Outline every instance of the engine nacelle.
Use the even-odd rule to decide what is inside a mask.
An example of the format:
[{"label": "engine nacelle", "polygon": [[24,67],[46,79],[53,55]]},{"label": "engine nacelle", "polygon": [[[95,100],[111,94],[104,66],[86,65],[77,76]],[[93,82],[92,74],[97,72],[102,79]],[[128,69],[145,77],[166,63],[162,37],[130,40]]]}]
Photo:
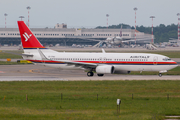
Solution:
[{"label": "engine nacelle", "polygon": [[114,73],[114,66],[108,65],[105,65],[101,66],[97,66],[96,69],[96,73],[101,74],[109,73],[112,74]]},{"label": "engine nacelle", "polygon": [[117,71],[115,70],[114,74],[128,74],[132,71],[124,71],[120,70],[122,71]]}]

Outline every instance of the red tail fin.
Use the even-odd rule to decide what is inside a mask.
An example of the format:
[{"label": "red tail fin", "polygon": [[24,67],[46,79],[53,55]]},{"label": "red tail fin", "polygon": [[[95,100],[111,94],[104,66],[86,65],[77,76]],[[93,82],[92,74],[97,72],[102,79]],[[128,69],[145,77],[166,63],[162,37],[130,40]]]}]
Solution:
[{"label": "red tail fin", "polygon": [[38,40],[33,34],[24,22],[25,21],[18,21],[18,25],[20,34],[23,47],[24,48],[45,48],[45,47],[41,45],[41,44]]}]

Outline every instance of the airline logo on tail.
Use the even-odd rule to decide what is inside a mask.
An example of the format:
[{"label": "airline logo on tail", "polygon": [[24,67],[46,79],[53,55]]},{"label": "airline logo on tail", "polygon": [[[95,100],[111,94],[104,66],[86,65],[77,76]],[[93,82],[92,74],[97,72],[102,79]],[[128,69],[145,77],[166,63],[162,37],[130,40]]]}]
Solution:
[{"label": "airline logo on tail", "polygon": [[23,35],[25,39],[25,42],[27,42],[32,35],[33,34],[29,34],[29,35],[25,32]]}]

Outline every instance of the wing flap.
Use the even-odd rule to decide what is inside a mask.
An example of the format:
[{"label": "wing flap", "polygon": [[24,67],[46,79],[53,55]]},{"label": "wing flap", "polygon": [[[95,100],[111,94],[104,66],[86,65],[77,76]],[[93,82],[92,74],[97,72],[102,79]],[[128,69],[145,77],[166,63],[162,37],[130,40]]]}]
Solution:
[{"label": "wing flap", "polygon": [[73,66],[77,67],[90,68],[88,67],[93,68],[94,68],[98,65],[94,63],[89,63],[79,62],[75,62],[71,61],[73,62],[69,61],[60,61],[63,62],[66,64],[68,65],[66,66],[70,66],[75,65]]}]

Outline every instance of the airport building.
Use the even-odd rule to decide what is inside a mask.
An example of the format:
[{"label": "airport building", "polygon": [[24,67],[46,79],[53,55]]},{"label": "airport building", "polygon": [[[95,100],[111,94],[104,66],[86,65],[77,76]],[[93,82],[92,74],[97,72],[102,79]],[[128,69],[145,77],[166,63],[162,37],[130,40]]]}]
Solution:
[{"label": "airport building", "polygon": [[176,45],[180,46],[180,40],[176,39],[172,39],[174,40],[169,40],[169,44]]},{"label": "airport building", "polygon": [[[119,36],[120,34],[120,29],[92,29],[78,28],[80,29],[72,28],[67,28],[67,25],[65,24],[58,24],[53,28],[30,28],[31,30],[34,34],[40,41],[43,45],[47,45],[51,44],[56,45],[54,44],[59,44],[63,46],[71,46],[72,44],[85,45],[94,45],[98,43],[97,39],[98,40],[104,40],[108,38],[109,37]],[[20,38],[20,36],[18,28],[0,28],[0,44],[2,45],[6,44],[10,45],[14,45],[14,44],[18,45],[21,43]],[[138,41],[137,40],[137,44],[146,44],[151,42],[152,35],[137,31],[136,34],[136,39],[142,39]],[[135,39],[135,30],[131,29],[122,29],[122,37],[126,39]]]}]

